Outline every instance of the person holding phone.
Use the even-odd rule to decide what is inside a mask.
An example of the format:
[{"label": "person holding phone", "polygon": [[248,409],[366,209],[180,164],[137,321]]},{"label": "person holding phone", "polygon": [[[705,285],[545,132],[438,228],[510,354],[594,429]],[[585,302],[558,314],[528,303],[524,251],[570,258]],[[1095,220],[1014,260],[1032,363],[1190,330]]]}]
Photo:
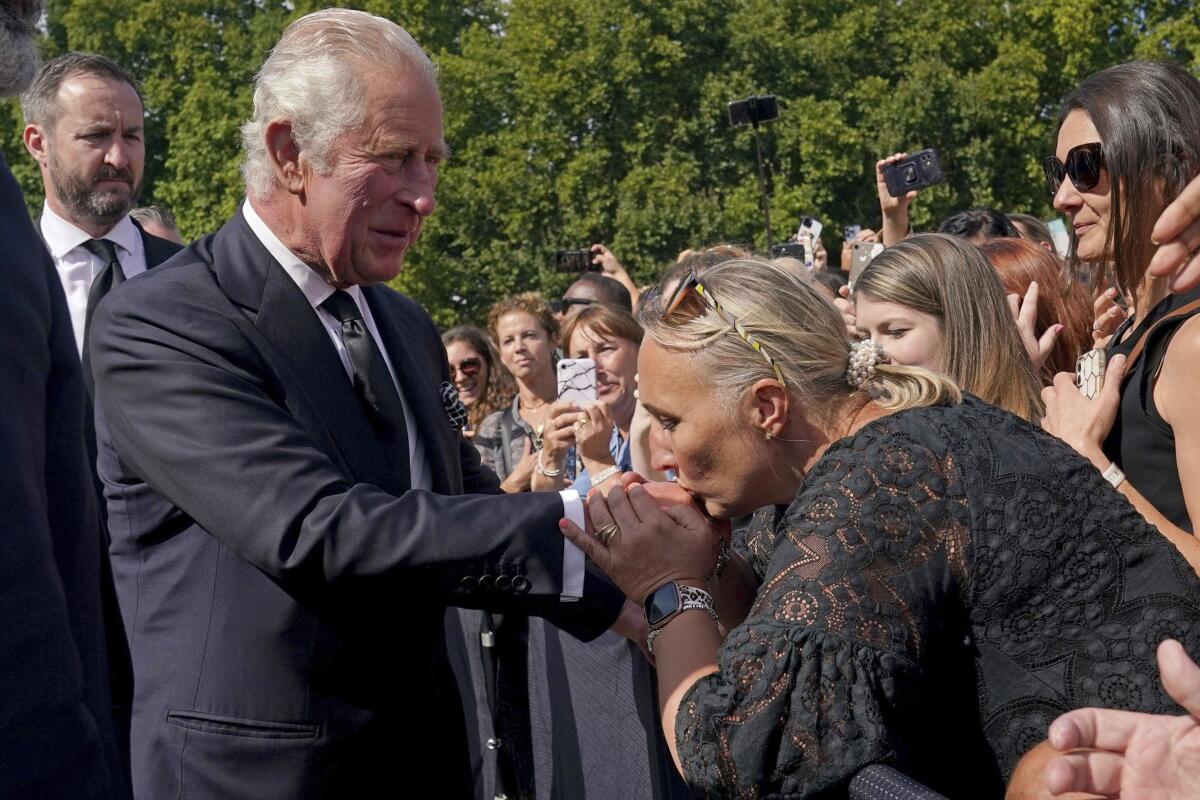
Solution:
[{"label": "person holding phone", "polygon": [[1056,208],[1071,220],[1070,269],[1084,262],[1097,265],[1096,286],[1112,281],[1130,312],[1106,343],[1108,362],[1102,391],[1092,401],[1079,394],[1070,375],[1062,372],[1045,392],[1047,429],[1080,451],[1155,526],[1197,565],[1195,523],[1200,517],[1200,417],[1195,410],[1200,387],[1200,288],[1174,292],[1166,278],[1149,271],[1156,252],[1154,225],[1167,206],[1200,172],[1200,81],[1189,71],[1167,63],[1133,62],[1112,67],[1090,76],[1065,100],[1056,127],[1054,155],[1046,160],[1047,181]]}]

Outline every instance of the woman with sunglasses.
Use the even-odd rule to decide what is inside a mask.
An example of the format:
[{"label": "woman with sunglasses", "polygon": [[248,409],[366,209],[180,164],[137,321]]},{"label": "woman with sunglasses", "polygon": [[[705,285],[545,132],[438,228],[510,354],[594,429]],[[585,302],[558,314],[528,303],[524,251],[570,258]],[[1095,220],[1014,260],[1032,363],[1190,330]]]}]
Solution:
[{"label": "woman with sunglasses", "polygon": [[1028,420],[1037,421],[1042,417],[1041,384],[996,272],[977,247],[958,237],[944,234],[916,234],[883,251],[866,268],[855,283],[853,296],[855,323],[860,337],[874,339],[894,364],[920,367],[948,375],[962,389]]},{"label": "woman with sunglasses", "polygon": [[[871,342],[847,343],[839,314],[800,277],[760,260],[737,259],[691,274],[664,295],[644,299],[640,319],[647,333],[639,355],[640,399],[656,420],[650,437],[657,467],[676,470],[678,484],[640,484],[633,476],[589,498],[590,534],[563,521],[563,530],[632,600],[646,604],[665,736],[688,783],[706,797],[838,797],[861,767],[885,761],[951,798],[999,798],[1015,765],[1063,710],[1097,704],[1147,711],[1175,710],[1153,687],[1153,647],[1169,636],[1200,646],[1200,580],[1086,461],[1033,425],[961,392],[949,379],[925,369],[882,362]],[[727,558],[725,519],[760,508],[748,534],[744,557]],[[729,575],[750,574],[760,582],[752,606],[727,602]]]},{"label": "woman with sunglasses", "polygon": [[1167,280],[1147,272],[1156,248],[1151,231],[1166,206],[1200,173],[1200,80],[1182,67],[1164,63],[1134,62],[1110,68],[1087,78],[1065,101],[1057,124],[1055,155],[1047,159],[1046,172],[1055,207],[1070,219],[1072,227],[1069,267],[1083,262],[1096,265],[1096,287],[1114,283],[1131,314],[1107,342],[1106,391],[1090,401],[1074,389],[1070,375],[1061,374],[1046,392],[1046,427],[1084,455],[1143,515],[1200,567],[1194,524],[1200,517],[1200,414],[1196,413],[1200,376],[1200,288],[1173,294]]},{"label": "woman with sunglasses", "polygon": [[465,325],[452,328],[441,335],[447,353],[452,381],[460,399],[468,410],[468,423],[463,429],[464,436],[473,438],[484,420],[490,415],[508,405],[517,391],[511,376],[500,364],[499,357],[487,334],[477,327]]}]

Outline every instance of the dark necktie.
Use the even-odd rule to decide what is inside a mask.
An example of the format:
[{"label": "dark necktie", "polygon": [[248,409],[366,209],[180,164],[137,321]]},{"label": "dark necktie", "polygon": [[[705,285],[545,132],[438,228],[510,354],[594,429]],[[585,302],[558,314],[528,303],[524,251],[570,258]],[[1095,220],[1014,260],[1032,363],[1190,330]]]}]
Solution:
[{"label": "dark necktie", "polygon": [[336,291],[320,305],[341,323],[342,339],[351,363],[353,386],[378,432],[391,439],[398,451],[395,468],[402,471],[406,484],[409,476],[408,449],[408,436],[401,398],[381,352],[366,326],[359,309],[353,298],[345,291]]},{"label": "dark necktie", "polygon": [[104,262],[104,266],[93,281],[88,296],[85,317],[85,342],[95,308],[103,297],[113,288],[125,280],[125,275],[118,259],[114,243],[105,239],[92,239],[82,243],[84,248]]}]

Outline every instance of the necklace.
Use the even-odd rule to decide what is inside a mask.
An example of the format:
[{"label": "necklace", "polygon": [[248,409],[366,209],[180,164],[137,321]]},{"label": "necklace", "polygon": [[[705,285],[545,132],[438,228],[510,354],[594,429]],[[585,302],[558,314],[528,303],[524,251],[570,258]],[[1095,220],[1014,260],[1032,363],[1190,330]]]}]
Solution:
[{"label": "necklace", "polygon": [[[530,407],[518,398],[518,404],[519,410],[524,412],[523,417],[533,430],[532,443],[534,451],[542,449],[546,419],[545,418],[549,409],[549,401],[543,401],[535,407]],[[540,419],[534,424],[533,419],[535,411],[541,411]]]}]

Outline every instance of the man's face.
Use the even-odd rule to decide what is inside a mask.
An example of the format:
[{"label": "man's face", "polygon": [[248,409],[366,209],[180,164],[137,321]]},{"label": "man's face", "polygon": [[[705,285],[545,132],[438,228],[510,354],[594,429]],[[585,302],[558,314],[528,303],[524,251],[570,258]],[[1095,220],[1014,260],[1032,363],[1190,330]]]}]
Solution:
[{"label": "man's face", "polygon": [[61,85],[57,98],[59,116],[52,129],[43,132],[44,150],[37,156],[42,167],[48,197],[67,218],[83,226],[111,226],[135,205],[140,192],[144,165],[143,108],[135,90],[124,82],[90,75],[77,75],[66,79]]},{"label": "man's face", "polygon": [[373,284],[390,280],[400,273],[406,252],[419,236],[424,218],[433,213],[439,162],[445,157],[440,97],[435,86],[417,75],[376,72],[366,80],[366,107],[370,109],[361,129],[342,134],[331,145],[328,175],[320,175],[310,168],[305,175],[303,212],[313,254],[330,273],[327,278],[337,286]]}]

